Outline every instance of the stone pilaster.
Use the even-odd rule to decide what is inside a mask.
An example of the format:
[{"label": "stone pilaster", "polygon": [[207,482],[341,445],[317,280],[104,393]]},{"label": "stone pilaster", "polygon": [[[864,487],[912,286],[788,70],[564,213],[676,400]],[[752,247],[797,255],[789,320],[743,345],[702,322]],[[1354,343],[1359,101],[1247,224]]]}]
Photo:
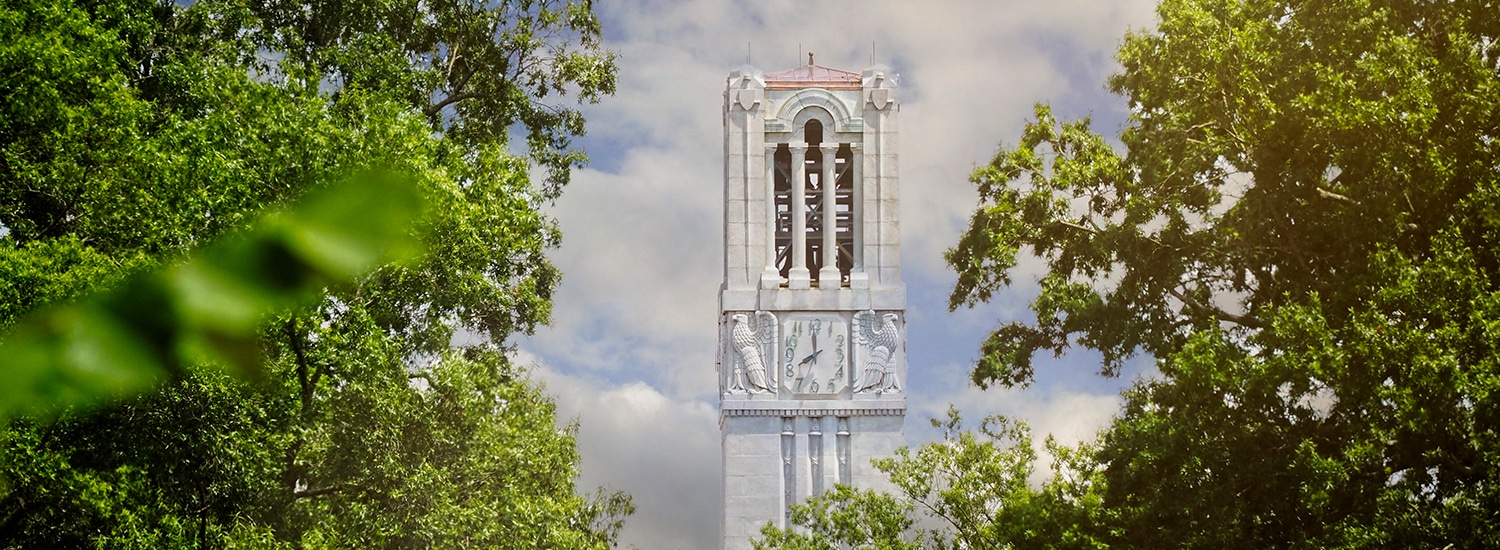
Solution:
[{"label": "stone pilaster", "polygon": [[766,201],[761,183],[764,171],[761,154],[764,137],[764,88],[763,75],[759,70],[746,66],[730,73],[724,98],[725,144],[724,148],[725,192],[724,218],[725,222],[724,249],[725,285],[734,289],[753,289],[757,287],[761,269],[759,245],[765,241],[767,229],[759,210]]},{"label": "stone pilaster", "polygon": [[861,228],[864,233],[863,251],[866,269],[872,277],[874,286],[885,287],[900,286],[899,192],[896,114],[899,109],[899,88],[894,72],[884,66],[876,66],[864,71],[862,75],[863,96],[862,109],[865,126],[864,138],[863,211],[866,216]]}]

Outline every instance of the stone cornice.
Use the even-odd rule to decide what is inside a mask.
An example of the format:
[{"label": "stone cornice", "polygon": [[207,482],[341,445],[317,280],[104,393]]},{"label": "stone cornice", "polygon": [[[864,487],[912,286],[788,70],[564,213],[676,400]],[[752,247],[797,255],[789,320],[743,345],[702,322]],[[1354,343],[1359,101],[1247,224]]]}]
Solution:
[{"label": "stone cornice", "polygon": [[839,417],[868,416],[903,416],[906,410],[906,400],[904,396],[894,397],[868,397],[858,396],[853,400],[841,400],[837,401],[817,400],[749,399],[730,397],[721,400],[720,406],[721,420],[726,417],[764,416],[783,417],[795,416],[804,417],[832,416]]}]

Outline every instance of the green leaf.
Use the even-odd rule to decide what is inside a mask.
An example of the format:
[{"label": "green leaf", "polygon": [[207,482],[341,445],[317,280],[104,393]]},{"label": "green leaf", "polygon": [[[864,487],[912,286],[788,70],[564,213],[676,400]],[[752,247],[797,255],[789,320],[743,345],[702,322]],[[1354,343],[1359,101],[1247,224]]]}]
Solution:
[{"label": "green leaf", "polygon": [[120,288],[30,315],[0,345],[0,385],[16,389],[0,396],[0,415],[49,415],[66,408],[94,405],[105,399],[122,397],[142,390],[163,377],[205,362],[231,367],[245,377],[259,373],[260,326],[272,316],[318,300],[327,286],[347,283],[390,261],[410,260],[420,249],[412,227],[425,211],[425,200],[412,182],[390,175],[365,175],[344,184],[314,192],[299,204],[269,216],[250,230],[191,256],[185,263],[135,277]]}]

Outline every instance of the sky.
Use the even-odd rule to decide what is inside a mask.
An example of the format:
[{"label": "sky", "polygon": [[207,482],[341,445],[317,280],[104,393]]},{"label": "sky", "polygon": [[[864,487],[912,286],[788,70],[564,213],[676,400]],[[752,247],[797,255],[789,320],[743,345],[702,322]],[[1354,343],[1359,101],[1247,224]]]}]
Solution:
[{"label": "sky", "polygon": [[955,243],[978,199],[967,174],[993,156],[1001,143],[1015,143],[1036,102],[1048,103],[1061,118],[1091,117],[1096,131],[1115,136],[1126,121],[1125,100],[1105,90],[1106,77],[1119,69],[1113,55],[1124,32],[1152,27],[1154,3],[1147,0],[960,1],[922,2],[890,0],[714,1],[610,0],[594,3],[604,25],[605,46],[619,54],[619,89],[615,95],[585,109],[589,134],[578,142],[593,159],[549,210],[565,234],[553,260],[564,273],[551,326],[517,342],[517,355],[556,398],[560,417],[577,421],[582,464],[581,491],[600,485],[632,494],[638,511],[626,521],[621,544],[646,549],[717,548],[720,501],[720,449],[714,357],[717,347],[717,290],[723,278],[723,131],[720,115],[727,72],[747,62],[769,73],[799,66],[812,51],[819,65],[858,72],[876,62],[896,69],[903,89],[900,117],[902,267],[907,288],[908,444],[918,446],[941,436],[927,424],[953,405],[969,420],[1001,413],[1030,423],[1039,440],[1050,434],[1067,444],[1090,438],[1116,413],[1120,389],[1151,370],[1149,357],[1133,360],[1119,380],[1100,377],[1098,354],[1075,349],[1060,358],[1038,357],[1036,382],[1026,389],[977,389],[967,378],[982,338],[999,323],[1028,319],[1040,261],[1022,261],[1010,287],[979,307],[948,313],[947,299],[955,278],[941,254]]}]

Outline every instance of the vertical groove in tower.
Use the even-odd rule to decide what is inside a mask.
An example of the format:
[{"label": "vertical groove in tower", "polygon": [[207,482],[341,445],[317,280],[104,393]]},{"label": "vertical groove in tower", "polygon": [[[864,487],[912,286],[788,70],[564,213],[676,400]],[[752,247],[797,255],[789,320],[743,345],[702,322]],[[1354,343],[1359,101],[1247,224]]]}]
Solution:
[{"label": "vertical groove in tower", "polygon": [[724,280],[720,290],[720,346],[718,361],[723,461],[723,548],[743,550],[766,522],[786,526],[788,506],[839,482],[870,488],[885,483],[869,459],[889,455],[902,443],[906,405],[905,288],[900,275],[899,189],[896,120],[899,109],[899,79],[888,67],[876,66],[857,74],[810,64],[769,75],[747,65],[730,72],[724,97],[725,159]]}]

